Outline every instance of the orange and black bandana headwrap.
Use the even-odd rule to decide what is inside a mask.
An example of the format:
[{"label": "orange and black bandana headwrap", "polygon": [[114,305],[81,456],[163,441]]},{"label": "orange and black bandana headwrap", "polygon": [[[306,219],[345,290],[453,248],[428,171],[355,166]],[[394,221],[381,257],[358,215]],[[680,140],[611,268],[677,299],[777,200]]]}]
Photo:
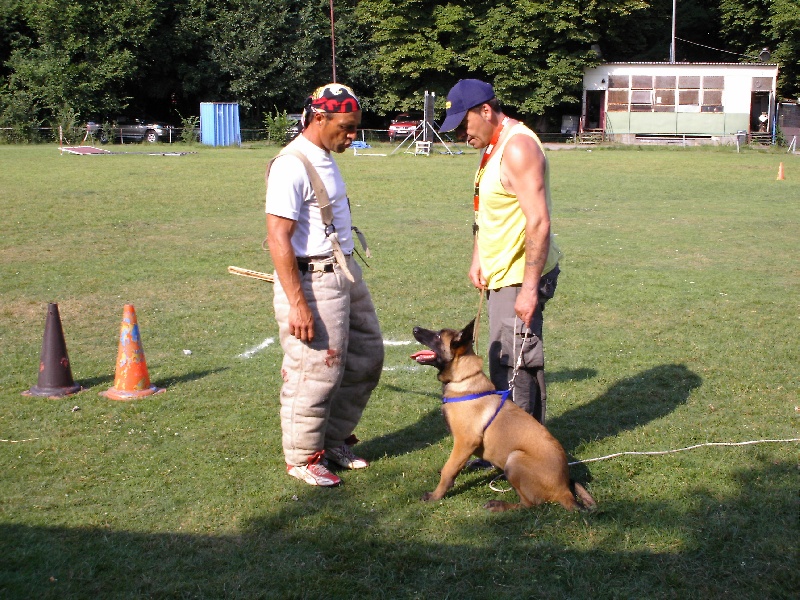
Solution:
[{"label": "orange and black bandana headwrap", "polygon": [[310,106],[315,111],[327,113],[351,113],[362,109],[359,101],[352,89],[347,86],[335,83],[331,83],[316,89],[306,101],[306,106]]}]

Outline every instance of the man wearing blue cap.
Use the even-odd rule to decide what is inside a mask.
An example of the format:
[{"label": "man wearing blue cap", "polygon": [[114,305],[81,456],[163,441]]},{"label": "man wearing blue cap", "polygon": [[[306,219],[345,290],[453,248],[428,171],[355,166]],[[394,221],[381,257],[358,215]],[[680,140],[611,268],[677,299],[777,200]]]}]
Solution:
[{"label": "man wearing blue cap", "polygon": [[490,376],[497,389],[506,390],[513,377],[513,401],[544,424],[546,414],[546,398],[542,333],[544,304],[554,295],[559,271],[558,262],[561,254],[552,238],[550,226],[550,198],[548,164],[542,145],[536,134],[523,124],[503,114],[491,84],[475,79],[465,79],[459,81],[448,93],[446,117],[440,131],[457,130],[473,148],[483,150],[475,179],[474,207],[475,211],[474,248],[469,277],[474,286],[487,291],[489,319],[489,358]]}]

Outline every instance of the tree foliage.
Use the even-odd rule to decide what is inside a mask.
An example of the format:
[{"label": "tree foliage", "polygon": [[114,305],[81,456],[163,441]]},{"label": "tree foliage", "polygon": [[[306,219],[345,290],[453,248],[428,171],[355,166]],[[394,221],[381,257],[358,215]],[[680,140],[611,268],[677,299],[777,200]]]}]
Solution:
[{"label": "tree foliage", "polygon": [[[34,126],[57,120],[104,118],[124,109],[147,112],[161,118],[196,113],[201,101],[239,101],[245,118],[258,123],[273,106],[294,113],[310,90],[332,80],[332,55],[329,0],[7,0],[0,0],[0,117],[3,124]],[[668,59],[672,0],[360,0],[335,0],[336,78],[355,87],[369,112],[380,115],[420,106],[425,89],[442,97],[459,78],[476,77],[492,81],[501,100],[521,114],[538,115],[579,101],[583,68],[602,60],[662,61]],[[681,0],[678,4],[677,35],[685,41],[678,44],[678,60],[711,61],[750,60],[764,47],[770,47],[773,61],[781,63],[780,94],[795,97],[800,91],[800,0]]]},{"label": "tree foliage", "polygon": [[8,76],[2,91],[4,113],[17,113],[17,117],[24,115],[29,123],[43,123],[66,111],[73,111],[84,114],[119,109],[129,99],[114,91],[134,76],[149,57],[149,39],[161,16],[158,0],[138,0],[126,2],[110,0],[30,0],[9,4],[4,18],[14,17],[22,26],[7,48],[8,58],[5,63]]},{"label": "tree foliage", "polygon": [[781,64],[778,87],[787,98],[800,98],[800,0],[720,0],[721,32],[734,48],[743,54],[745,59],[753,60],[764,47],[771,51],[771,61]]}]

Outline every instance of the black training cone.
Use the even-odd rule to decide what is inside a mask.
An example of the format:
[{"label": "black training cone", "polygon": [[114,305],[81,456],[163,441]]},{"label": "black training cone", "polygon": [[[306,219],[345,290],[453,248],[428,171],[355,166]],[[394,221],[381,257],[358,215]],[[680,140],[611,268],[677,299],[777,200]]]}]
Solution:
[{"label": "black training cone", "polygon": [[73,394],[81,390],[81,386],[76,384],[73,380],[57,303],[49,303],[44,335],[40,357],[38,380],[37,384],[23,393],[23,395],[56,398]]}]

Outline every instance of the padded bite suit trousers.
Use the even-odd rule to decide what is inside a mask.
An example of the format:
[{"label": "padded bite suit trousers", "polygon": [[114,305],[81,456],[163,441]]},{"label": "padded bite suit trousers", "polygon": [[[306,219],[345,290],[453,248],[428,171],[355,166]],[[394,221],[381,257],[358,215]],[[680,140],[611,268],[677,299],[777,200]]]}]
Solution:
[{"label": "padded bite suit trousers", "polygon": [[290,305],[277,277],[274,287],[274,308],[284,355],[282,366],[283,385],[280,391],[282,442],[286,463],[291,466],[306,464],[311,456],[320,450],[341,446],[352,434],[381,375],[384,356],[383,341],[375,309],[358,263],[350,256],[348,266],[356,281],[351,283],[336,266],[333,273],[308,272],[300,274],[304,294],[314,315],[315,337],[311,343],[302,342],[289,333],[288,319]]}]

